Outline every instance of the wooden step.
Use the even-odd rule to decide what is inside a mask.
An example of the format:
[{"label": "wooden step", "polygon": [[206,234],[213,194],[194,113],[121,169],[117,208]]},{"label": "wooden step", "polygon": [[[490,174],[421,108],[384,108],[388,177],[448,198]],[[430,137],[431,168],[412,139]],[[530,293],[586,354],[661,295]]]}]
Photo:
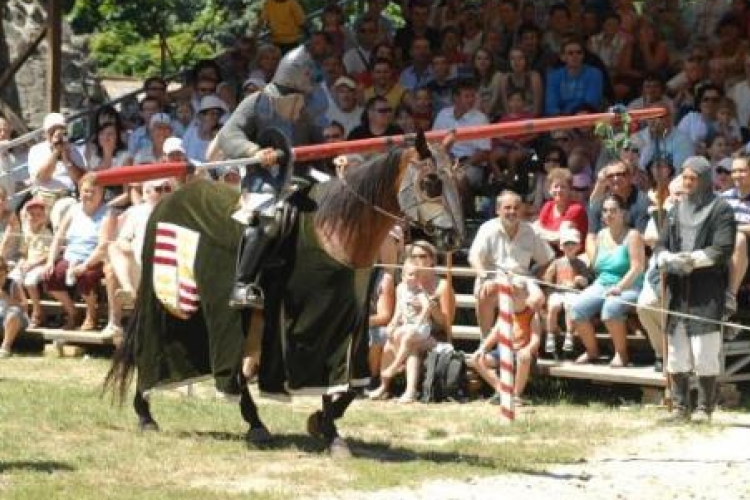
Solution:
[{"label": "wooden step", "polygon": [[52,328],[30,328],[26,330],[29,333],[41,335],[45,341],[68,343],[110,345],[114,343],[114,335],[109,333],[105,333],[101,330],[84,331],[78,330],[68,330]]},{"label": "wooden step", "polygon": [[655,372],[653,366],[643,366],[616,368],[611,368],[607,363],[599,364],[578,364],[568,361],[561,362],[545,359],[539,359],[536,364],[540,374],[561,378],[567,378],[593,380],[602,382],[623,383],[644,386],[665,387],[665,380],[663,374]]}]

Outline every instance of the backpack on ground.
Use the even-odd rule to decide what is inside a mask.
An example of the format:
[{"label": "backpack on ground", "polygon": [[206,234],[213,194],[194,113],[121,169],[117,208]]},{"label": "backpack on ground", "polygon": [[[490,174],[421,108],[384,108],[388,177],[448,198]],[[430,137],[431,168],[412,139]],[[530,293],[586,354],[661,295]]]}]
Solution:
[{"label": "backpack on ground", "polygon": [[421,401],[426,403],[430,402],[459,401],[466,398],[466,365],[464,352],[451,349],[436,349],[431,350],[426,356],[424,363],[424,377],[422,385],[422,394]]}]

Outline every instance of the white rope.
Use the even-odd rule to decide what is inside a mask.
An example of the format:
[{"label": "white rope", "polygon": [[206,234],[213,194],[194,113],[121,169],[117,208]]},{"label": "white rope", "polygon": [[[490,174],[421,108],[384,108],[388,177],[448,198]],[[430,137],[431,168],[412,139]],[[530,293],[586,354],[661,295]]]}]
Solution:
[{"label": "white rope", "polygon": [[[666,314],[695,321],[714,324],[720,327],[730,328],[738,330],[750,331],[750,326],[732,322],[711,319],[686,313],[649,305],[630,302],[616,295],[612,295],[607,297],[633,307]],[[488,273],[497,272],[504,272],[511,276],[518,276],[542,286],[553,288],[559,291],[570,292],[580,294],[582,290],[548,282],[535,277],[521,274],[505,269],[500,269],[497,271],[491,271]],[[450,272],[457,276],[470,277],[477,277],[480,273],[473,268],[461,267],[457,267],[449,268],[437,266],[433,267],[422,267],[414,266],[418,269],[434,271],[441,275]],[[394,265],[378,264],[374,267],[389,269],[403,269],[404,265]]]}]

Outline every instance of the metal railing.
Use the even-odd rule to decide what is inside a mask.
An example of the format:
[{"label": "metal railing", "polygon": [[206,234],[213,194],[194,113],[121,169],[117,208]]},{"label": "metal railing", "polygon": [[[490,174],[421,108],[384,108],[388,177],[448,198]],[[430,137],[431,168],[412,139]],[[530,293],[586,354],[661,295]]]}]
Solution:
[{"label": "metal railing", "polygon": [[[73,122],[82,118],[95,114],[100,109],[105,106],[115,106],[123,102],[135,98],[145,91],[142,87],[138,89],[127,93],[112,100],[89,109],[83,110],[66,117],[66,121]],[[39,128],[28,132],[16,138],[0,144],[0,154],[3,152],[36,140],[43,135],[44,130]],[[173,75],[163,78],[168,82],[183,78],[186,72],[191,71],[188,69],[184,69]],[[322,16],[323,9],[319,9],[307,15],[306,20],[308,23]],[[356,2],[358,0],[340,0],[337,4],[342,7]],[[270,31],[265,30],[257,37],[260,39],[267,37]],[[9,174],[4,172],[0,177]]]}]

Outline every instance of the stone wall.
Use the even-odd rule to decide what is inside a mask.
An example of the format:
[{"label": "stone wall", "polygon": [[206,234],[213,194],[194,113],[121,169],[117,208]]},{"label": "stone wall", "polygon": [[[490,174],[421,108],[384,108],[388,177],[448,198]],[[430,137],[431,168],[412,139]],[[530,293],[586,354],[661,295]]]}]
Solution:
[{"label": "stone wall", "polygon": [[[46,38],[4,89],[0,89],[0,98],[12,108],[30,128],[37,128],[47,110],[46,93],[47,84],[48,46]],[[67,24],[63,20],[62,73],[63,95],[61,101],[62,112],[68,113],[87,108],[91,102],[100,99],[102,90],[95,78],[85,53],[83,40],[74,38]],[[2,30],[0,40],[0,68],[4,69],[16,60],[43,27],[46,19],[45,0],[4,0],[2,4]]]}]

